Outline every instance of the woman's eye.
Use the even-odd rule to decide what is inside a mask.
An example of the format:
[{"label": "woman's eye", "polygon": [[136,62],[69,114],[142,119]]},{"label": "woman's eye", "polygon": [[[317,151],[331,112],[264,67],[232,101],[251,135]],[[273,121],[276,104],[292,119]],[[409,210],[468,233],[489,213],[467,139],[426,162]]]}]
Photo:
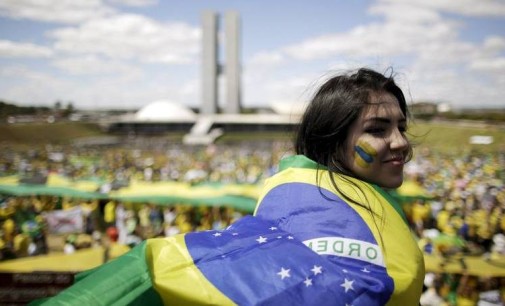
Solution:
[{"label": "woman's eye", "polygon": [[385,132],[385,130],[386,129],[377,127],[375,128],[369,128],[365,129],[365,132],[371,134],[380,134]]}]

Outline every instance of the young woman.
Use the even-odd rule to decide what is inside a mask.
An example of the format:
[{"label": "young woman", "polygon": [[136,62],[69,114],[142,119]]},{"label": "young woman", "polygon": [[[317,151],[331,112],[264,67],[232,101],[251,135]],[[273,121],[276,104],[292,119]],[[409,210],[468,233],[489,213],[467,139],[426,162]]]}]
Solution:
[{"label": "young woman", "polygon": [[226,229],[183,234],[165,238],[149,239],[122,256],[91,272],[80,275],[77,283],[48,301],[50,305],[315,305],[418,305],[424,278],[424,264],[422,254],[411,235],[401,209],[388,196],[383,188],[396,188],[402,184],[403,165],[411,157],[411,147],[405,135],[408,115],[405,98],[392,79],[371,70],[362,69],[353,74],[337,76],[327,81],[318,91],[308,107],[301,123],[296,142],[297,155],[281,161],[281,171],[268,180],[257,206],[255,215],[242,218]]},{"label": "young woman", "polygon": [[[346,270],[347,279],[357,284],[365,279],[375,278],[368,286],[381,286],[382,296],[388,305],[418,305],[424,277],[424,264],[423,257],[409,229],[402,211],[383,189],[398,188],[403,183],[403,166],[411,157],[411,146],[406,136],[408,113],[405,97],[392,78],[368,69],[361,69],[352,74],[335,76],[322,85],[307,108],[300,125],[295,144],[297,155],[283,160],[278,174],[268,180],[266,188],[254,215],[274,222],[281,229],[291,233],[314,251]],[[349,289],[342,297],[351,306],[360,301],[360,296]],[[367,284],[362,284],[361,290],[365,292]]]}]

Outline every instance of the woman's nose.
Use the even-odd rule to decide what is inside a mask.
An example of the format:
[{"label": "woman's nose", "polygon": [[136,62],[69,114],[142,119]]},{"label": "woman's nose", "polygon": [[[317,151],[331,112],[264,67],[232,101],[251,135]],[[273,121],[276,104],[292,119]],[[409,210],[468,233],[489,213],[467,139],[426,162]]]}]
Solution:
[{"label": "woman's nose", "polygon": [[393,150],[404,150],[409,147],[409,142],[405,135],[400,130],[396,129],[392,132],[391,136],[390,147]]}]

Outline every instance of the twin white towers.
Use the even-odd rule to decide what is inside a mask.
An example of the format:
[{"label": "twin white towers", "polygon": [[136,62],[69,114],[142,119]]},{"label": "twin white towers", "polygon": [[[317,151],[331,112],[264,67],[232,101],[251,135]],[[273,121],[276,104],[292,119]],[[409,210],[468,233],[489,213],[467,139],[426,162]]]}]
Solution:
[{"label": "twin white towers", "polygon": [[222,111],[228,114],[236,114],[240,113],[241,105],[241,84],[240,79],[241,71],[239,55],[240,40],[239,19],[238,13],[232,11],[224,13],[225,37],[225,66],[219,65],[218,14],[212,11],[204,11],[202,15],[203,42],[202,47],[202,98],[200,110],[200,114],[214,114],[218,113],[219,105],[219,92],[218,77],[224,69],[226,84],[225,104]]}]

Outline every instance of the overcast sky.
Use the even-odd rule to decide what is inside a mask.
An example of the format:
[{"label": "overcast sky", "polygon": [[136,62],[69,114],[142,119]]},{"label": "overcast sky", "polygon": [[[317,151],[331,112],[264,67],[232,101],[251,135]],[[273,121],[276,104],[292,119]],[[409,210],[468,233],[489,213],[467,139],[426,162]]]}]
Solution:
[{"label": "overcast sky", "polygon": [[247,107],[306,101],[314,89],[324,78],[340,71],[364,66],[382,71],[392,66],[399,82],[412,102],[427,101],[449,103],[454,107],[505,107],[505,0],[394,0],[358,1],[320,0],[316,1],[284,0],[45,0],[0,0],[0,100],[19,105],[38,105],[53,106],[57,100],[64,105],[70,102],[78,109],[103,108],[138,108],[156,100],[164,99],[194,107],[200,105],[201,15],[205,9],[223,13],[231,9],[240,13],[242,34],[241,43],[243,105]]}]

